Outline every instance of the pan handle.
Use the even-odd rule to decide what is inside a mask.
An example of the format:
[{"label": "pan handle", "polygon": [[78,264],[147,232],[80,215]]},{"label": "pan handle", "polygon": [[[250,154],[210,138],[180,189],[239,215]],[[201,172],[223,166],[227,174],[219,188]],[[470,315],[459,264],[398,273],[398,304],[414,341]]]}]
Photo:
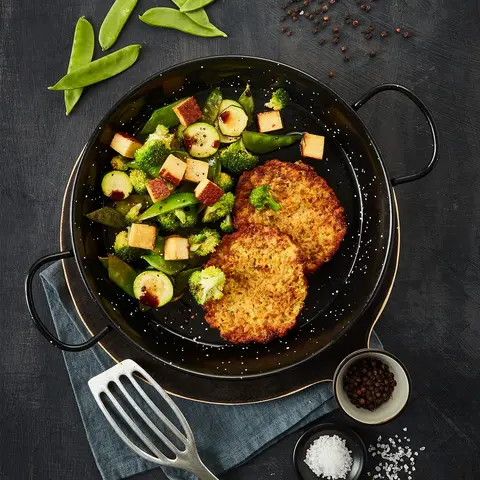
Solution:
[{"label": "pan handle", "polygon": [[431,131],[433,143],[432,142],[433,150],[432,155],[427,165],[419,171],[413,174],[391,179],[392,186],[394,186],[415,181],[428,175],[434,168],[438,161],[438,131],[436,125],[430,112],[426,105],[410,90],[402,85],[394,84],[383,84],[375,87],[368,91],[362,98],[352,105],[352,108],[356,111],[360,109],[366,102],[379,93],[383,91],[396,91],[406,96],[418,106],[426,119]]},{"label": "pan handle", "polygon": [[111,329],[110,324],[98,333],[83,343],[74,345],[62,342],[49,331],[41,320],[34,303],[32,287],[33,279],[40,268],[44,265],[50,262],[66,258],[73,257],[73,251],[63,251],[57,253],[46,255],[37,260],[30,268],[25,280],[25,293],[27,306],[30,314],[35,325],[43,336],[53,345],[64,351],[77,352],[85,350],[93,346],[107,334]]}]

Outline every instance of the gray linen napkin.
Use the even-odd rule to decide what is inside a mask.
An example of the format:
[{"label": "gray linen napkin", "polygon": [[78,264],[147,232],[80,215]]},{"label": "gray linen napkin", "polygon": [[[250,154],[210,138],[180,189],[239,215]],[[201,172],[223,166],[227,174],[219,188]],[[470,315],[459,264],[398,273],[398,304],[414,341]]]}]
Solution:
[{"label": "gray linen napkin", "polygon": [[[192,427],[200,455],[209,468],[218,475],[243,463],[283,437],[336,408],[330,383],[322,383],[285,398],[261,404],[240,406],[219,406],[195,402],[173,397]],[[62,352],[89,442],[103,480],[123,479],[158,466],[139,457],[120,440],[103,416],[90,393],[87,383],[89,379],[114,365],[113,361],[98,345],[86,351],[77,353]],[[70,343],[80,343],[88,338],[89,334],[79,319],[67,288],[61,262],[57,262],[40,274],[59,338]],[[197,478],[189,473],[173,469],[164,469],[165,473],[170,480],[192,480]],[[376,335],[373,344],[377,347],[382,347]]]}]

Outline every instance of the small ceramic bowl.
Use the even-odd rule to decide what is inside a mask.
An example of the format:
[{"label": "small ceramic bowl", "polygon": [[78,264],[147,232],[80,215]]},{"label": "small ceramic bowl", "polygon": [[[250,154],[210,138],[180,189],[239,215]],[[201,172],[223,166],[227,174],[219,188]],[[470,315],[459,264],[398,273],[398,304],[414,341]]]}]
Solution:
[{"label": "small ceramic bowl", "polygon": [[[349,355],[340,363],[335,372],[333,380],[334,393],[338,404],[343,411],[352,418],[364,424],[376,425],[385,423],[393,419],[399,415],[405,407],[410,396],[411,388],[411,380],[406,368],[400,360],[390,353],[383,350],[375,349],[363,349],[354,352]],[[365,357],[377,359],[388,365],[390,370],[393,374],[397,383],[390,399],[373,411],[357,407],[351,402],[343,388],[343,382],[346,372],[353,363]]]},{"label": "small ceramic bowl", "polygon": [[339,424],[329,423],[316,425],[305,432],[298,440],[294,450],[293,460],[296,473],[299,480],[318,480],[322,478],[315,475],[305,462],[306,452],[315,440],[324,435],[336,435],[345,440],[346,446],[351,453],[353,463],[351,469],[344,480],[355,480],[359,479],[366,462],[367,450],[362,440],[358,434],[352,430]]}]

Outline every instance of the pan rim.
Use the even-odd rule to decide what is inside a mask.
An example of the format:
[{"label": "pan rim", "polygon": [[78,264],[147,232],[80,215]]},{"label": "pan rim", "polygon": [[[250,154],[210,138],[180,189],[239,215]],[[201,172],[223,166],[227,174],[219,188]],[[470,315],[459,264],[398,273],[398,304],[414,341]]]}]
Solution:
[{"label": "pan rim", "polygon": [[[371,133],[357,112],[340,96],[328,86],[313,76],[300,69],[275,60],[262,57],[255,56],[232,54],[234,55],[218,55],[199,58],[179,63],[157,72],[127,91],[102,118],[93,131],[80,156],[74,175],[70,201],[70,233],[75,261],[90,297],[100,309],[109,324],[123,335],[131,344],[157,361],[159,361],[185,372],[207,378],[225,379],[229,380],[251,378],[259,378],[275,374],[289,369],[298,366],[322,352],[329,349],[340,337],[347,333],[357,319],[363,315],[376,296],[381,285],[384,281],[388,265],[392,255],[393,234],[395,229],[396,221],[393,211],[393,203],[392,199],[393,189],[387,169],[379,149]],[[388,238],[385,247],[386,251],[381,268],[374,285],[367,298],[364,299],[362,308],[358,311],[353,320],[346,325],[342,332],[318,350],[303,358],[287,365],[261,372],[232,375],[200,372],[169,361],[135,342],[109,315],[103,305],[98,299],[88,281],[78,250],[79,240],[75,225],[75,210],[77,191],[79,187],[79,176],[83,162],[87,153],[97,140],[100,133],[110,117],[130,98],[154,80],[177,69],[194,64],[228,59],[242,61],[258,61],[268,65],[285,68],[294,72],[317,84],[328,91],[332,96],[356,118],[362,128],[371,149],[378,161],[386,186],[385,193],[388,206]]]}]

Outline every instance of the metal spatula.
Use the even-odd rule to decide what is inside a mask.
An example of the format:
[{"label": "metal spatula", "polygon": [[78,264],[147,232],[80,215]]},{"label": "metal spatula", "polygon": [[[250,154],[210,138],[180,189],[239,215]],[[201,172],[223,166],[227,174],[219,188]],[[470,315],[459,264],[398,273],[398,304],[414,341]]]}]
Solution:
[{"label": "metal spatula", "polygon": [[[199,457],[192,431],[183,414],[169,396],[147,372],[132,360],[128,359],[118,364],[99,375],[89,380],[88,385],[98,405],[108,421],[118,435],[132,450],[145,459],[160,465],[188,470],[196,475],[202,480],[219,480],[204,464]],[[134,377],[134,372],[144,377],[168,405],[184,430],[185,435],[174,425],[149,397]],[[131,384],[137,393],[154,413],[156,418],[151,420],[127,390],[124,384]],[[126,400],[143,422],[135,421],[117,399],[120,395],[122,403]],[[177,439],[183,447],[179,448],[157,427],[161,425],[169,430]],[[159,442],[174,454],[174,459],[168,458],[153,442]],[[147,452],[131,440],[127,433],[146,447]],[[121,426],[111,414],[121,417],[126,425]],[[118,393],[116,398],[112,392],[112,385]],[[142,422],[144,431],[140,426]],[[109,401],[107,406],[106,397]]]}]

